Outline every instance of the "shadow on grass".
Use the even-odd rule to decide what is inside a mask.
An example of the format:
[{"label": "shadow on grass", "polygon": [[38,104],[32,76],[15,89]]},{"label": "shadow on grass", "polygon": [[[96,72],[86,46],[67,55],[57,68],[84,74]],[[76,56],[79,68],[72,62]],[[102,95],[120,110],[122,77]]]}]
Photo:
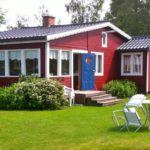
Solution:
[{"label": "shadow on grass", "polygon": [[[127,128],[125,126],[125,128],[121,130],[121,128],[122,126],[118,127],[112,127],[107,130],[111,132],[115,132],[118,133],[116,132],[121,133],[119,132],[124,133],[128,132]],[[141,133],[146,132],[150,132],[148,129],[148,127],[143,127],[136,132],[139,132]],[[129,131],[130,129],[129,133],[136,133],[134,131],[138,128],[136,127],[129,127]]]}]

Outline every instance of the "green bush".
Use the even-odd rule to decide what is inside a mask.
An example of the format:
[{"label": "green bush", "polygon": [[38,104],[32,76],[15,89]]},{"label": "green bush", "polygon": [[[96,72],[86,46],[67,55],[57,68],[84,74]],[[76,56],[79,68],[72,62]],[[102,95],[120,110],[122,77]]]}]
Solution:
[{"label": "green bush", "polygon": [[138,91],[136,84],[134,82],[127,80],[113,80],[109,82],[103,86],[103,90],[107,92],[105,93],[113,94],[111,95],[116,96],[120,98],[130,97],[137,93]]},{"label": "green bush", "polygon": [[37,109],[60,109],[62,106],[67,105],[68,105],[68,101],[67,100],[63,95],[63,86],[58,82],[53,80],[39,79],[29,79],[29,78],[26,80],[21,80],[21,82],[16,83],[9,87],[3,88],[0,89],[0,109]]}]

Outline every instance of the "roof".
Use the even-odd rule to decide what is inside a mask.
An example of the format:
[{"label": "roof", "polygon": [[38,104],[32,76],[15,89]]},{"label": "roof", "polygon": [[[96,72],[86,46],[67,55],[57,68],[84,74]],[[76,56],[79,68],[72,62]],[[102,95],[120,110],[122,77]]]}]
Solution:
[{"label": "roof", "polygon": [[128,41],[124,43],[119,47],[118,46],[117,50],[142,50],[140,49],[145,50],[149,50],[150,48],[150,35],[145,35],[147,36],[134,36]]},{"label": "roof", "polygon": [[0,32],[0,43],[6,42],[21,41],[38,40],[51,40],[76,34],[81,33],[98,29],[106,27],[110,27],[111,28],[129,40],[130,36],[115,26],[109,22],[105,21],[101,21],[99,22],[86,23],[78,24],[58,25],[56,25],[49,27],[27,27],[19,29],[15,29],[7,31]]}]

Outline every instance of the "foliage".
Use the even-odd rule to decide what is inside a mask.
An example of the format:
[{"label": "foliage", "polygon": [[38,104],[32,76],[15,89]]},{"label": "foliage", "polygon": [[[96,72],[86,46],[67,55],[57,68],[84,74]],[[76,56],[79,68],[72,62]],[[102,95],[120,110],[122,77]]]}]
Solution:
[{"label": "foliage", "polygon": [[16,24],[17,25],[13,26],[8,25],[7,28],[8,29],[15,29],[19,28],[28,27],[29,25],[29,18],[27,16],[19,15],[16,17]]},{"label": "foliage", "polygon": [[134,82],[127,80],[113,80],[109,82],[103,86],[103,90],[107,92],[108,93],[113,94],[111,95],[119,97],[121,98],[130,97],[137,93],[138,90],[136,84]]},{"label": "foliage", "polygon": [[45,15],[49,15],[50,13],[48,9],[45,5],[41,5],[38,9],[38,13],[34,14],[34,23],[35,21],[38,26],[42,26],[43,20],[43,16]]},{"label": "foliage", "polygon": [[123,30],[132,35],[140,35],[149,34],[150,32],[150,10],[149,12],[150,5],[150,1],[148,0],[112,0],[111,6],[110,8],[110,12],[107,12],[105,18],[106,19],[113,22],[113,23],[119,27]]},{"label": "foliage", "polygon": [[104,1],[105,0],[93,0],[87,3],[87,0],[86,2],[83,0],[71,0],[70,3],[66,4],[65,6],[67,11],[70,16],[71,14],[72,21],[70,22],[75,23],[82,23],[90,21],[99,21],[100,19],[100,17],[102,9],[102,5]]},{"label": "foliage", "polygon": [[68,102],[64,96],[63,95],[63,86],[58,82],[53,80],[39,79],[31,78],[33,79],[27,78],[26,80],[16,83],[9,87],[1,88],[0,93],[0,109],[37,109],[59,109],[63,106],[68,104]]},{"label": "foliage", "polygon": [[[15,23],[15,26],[8,25],[7,28],[8,29],[15,29],[19,28],[28,27],[31,21],[30,20],[28,16],[21,15],[17,15]],[[38,12],[37,13],[33,15],[33,19],[31,19],[35,21],[33,22],[37,25],[35,26],[42,26],[42,21],[43,23],[42,17],[45,15],[49,15],[49,11],[45,5],[41,5],[38,9]]]},{"label": "foliage", "polygon": [[1,24],[5,24],[6,23],[5,19],[5,15],[6,11],[1,8],[0,9],[0,27],[1,25]]}]

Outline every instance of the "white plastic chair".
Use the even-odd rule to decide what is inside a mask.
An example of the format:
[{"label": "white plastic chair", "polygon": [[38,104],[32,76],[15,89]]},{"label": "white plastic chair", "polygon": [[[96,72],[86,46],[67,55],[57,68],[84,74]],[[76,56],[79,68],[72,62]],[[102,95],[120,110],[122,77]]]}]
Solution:
[{"label": "white plastic chair", "polygon": [[70,88],[66,86],[64,86],[64,95],[68,97],[69,99],[69,103],[71,107],[74,103],[74,101],[75,95],[74,90],[73,90]]},{"label": "white plastic chair", "polygon": [[[146,112],[142,104],[143,100],[147,99],[146,98],[146,96],[142,94],[137,94],[133,96],[132,96],[129,101],[130,102],[126,103],[125,108],[124,106],[123,110],[117,110],[113,111],[113,122],[114,122],[116,126],[121,126],[120,121],[121,120],[125,121],[124,122],[123,126],[119,129],[121,130],[125,128],[129,131],[129,126],[133,126],[137,127],[135,131],[136,132],[143,126],[145,125],[147,118]],[[137,111],[137,109],[138,109],[141,108],[143,113],[145,117],[145,119],[144,123],[142,122],[140,117]],[[119,114],[121,111],[122,115]]]}]

